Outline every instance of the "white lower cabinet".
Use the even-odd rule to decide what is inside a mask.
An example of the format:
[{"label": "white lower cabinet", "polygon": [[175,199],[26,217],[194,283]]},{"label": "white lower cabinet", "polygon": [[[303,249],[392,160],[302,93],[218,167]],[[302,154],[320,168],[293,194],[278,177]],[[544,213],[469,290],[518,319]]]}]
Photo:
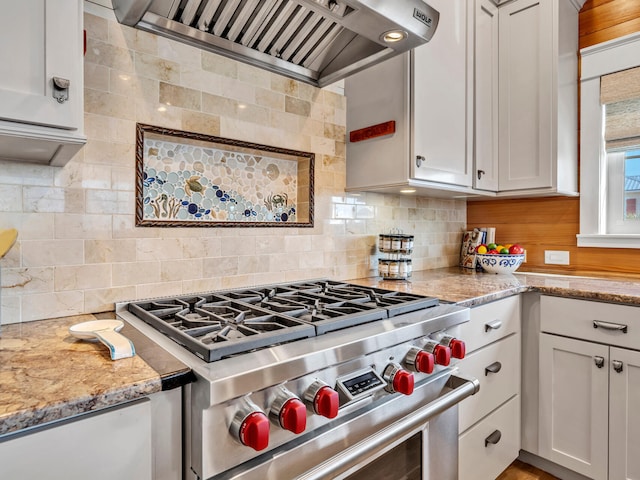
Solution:
[{"label": "white lower cabinet", "polygon": [[[638,333],[640,308],[544,296],[541,300],[540,374],[539,415],[539,456],[595,480],[625,480],[640,479],[640,357],[640,351],[622,348],[616,345],[630,345],[640,349],[640,344],[633,341]],[[585,337],[589,341],[567,337]]]},{"label": "white lower cabinet", "polygon": [[[640,479],[640,352],[610,347],[610,357],[612,365],[609,385],[610,389],[609,412],[609,480],[626,479]],[[616,365],[620,365],[621,371],[616,371]]]},{"label": "white lower cabinet", "polygon": [[542,333],[540,341],[540,440],[539,451],[541,456],[569,469],[595,479],[607,479],[608,379],[608,369],[597,367],[595,359],[602,358],[603,364],[607,363],[608,351],[607,346]]},{"label": "white lower cabinet", "polygon": [[480,383],[480,391],[464,401],[459,410],[459,432],[463,432],[492,411],[498,406],[504,403],[519,392],[520,380],[520,363],[519,359],[520,341],[520,335],[516,334],[469,354],[460,364],[460,373],[478,379]]},{"label": "white lower cabinet", "polygon": [[21,433],[0,438],[0,479],[37,480],[106,480],[121,479],[152,480],[152,449],[151,404],[149,398],[75,417]]},{"label": "white lower cabinet", "polygon": [[461,374],[477,378],[481,384],[479,392],[463,401],[459,406],[459,480],[493,480],[517,458],[520,447],[520,296],[513,296],[471,309],[471,321],[461,327],[460,336],[465,339],[467,346],[467,356],[457,365]]},{"label": "white lower cabinet", "polygon": [[520,444],[520,424],[517,420],[520,413],[520,401],[519,396],[514,396],[497,410],[490,414],[480,422],[459,436],[459,480],[484,479],[494,479],[518,456]]}]

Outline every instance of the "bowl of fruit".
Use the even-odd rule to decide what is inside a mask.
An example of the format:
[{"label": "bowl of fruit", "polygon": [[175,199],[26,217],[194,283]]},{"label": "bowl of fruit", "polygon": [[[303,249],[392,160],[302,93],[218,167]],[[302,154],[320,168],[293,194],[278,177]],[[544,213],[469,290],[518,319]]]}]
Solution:
[{"label": "bowl of fruit", "polygon": [[486,272],[500,274],[512,273],[516,271],[524,261],[525,255],[524,248],[518,244],[497,245],[492,243],[487,245],[483,244],[476,247],[476,258],[478,263]]}]

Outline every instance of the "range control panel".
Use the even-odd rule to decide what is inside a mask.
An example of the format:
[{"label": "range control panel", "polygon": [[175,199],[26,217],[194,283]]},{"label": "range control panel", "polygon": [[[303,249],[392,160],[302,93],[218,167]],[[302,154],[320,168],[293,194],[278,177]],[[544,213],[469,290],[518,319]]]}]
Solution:
[{"label": "range control panel", "polygon": [[347,403],[369,395],[376,391],[385,387],[386,383],[372,368],[367,370],[356,372],[350,375],[338,378],[336,381],[336,388],[340,394],[341,404]]}]

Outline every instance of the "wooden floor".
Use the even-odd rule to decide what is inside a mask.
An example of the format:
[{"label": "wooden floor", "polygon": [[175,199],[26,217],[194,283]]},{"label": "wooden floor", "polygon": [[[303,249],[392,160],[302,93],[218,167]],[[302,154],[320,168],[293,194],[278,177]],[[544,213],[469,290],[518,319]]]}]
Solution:
[{"label": "wooden floor", "polygon": [[496,480],[560,480],[554,476],[516,459],[513,464],[508,467]]}]

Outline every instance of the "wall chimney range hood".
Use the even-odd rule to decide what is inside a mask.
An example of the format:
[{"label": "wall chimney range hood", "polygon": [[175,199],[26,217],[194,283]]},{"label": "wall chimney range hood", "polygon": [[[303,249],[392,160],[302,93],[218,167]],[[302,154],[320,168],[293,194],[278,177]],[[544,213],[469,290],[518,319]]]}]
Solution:
[{"label": "wall chimney range hood", "polygon": [[435,32],[439,18],[438,12],[420,0],[112,0],[115,13],[120,23],[154,33],[320,87],[326,86],[363,69],[428,42]]}]

